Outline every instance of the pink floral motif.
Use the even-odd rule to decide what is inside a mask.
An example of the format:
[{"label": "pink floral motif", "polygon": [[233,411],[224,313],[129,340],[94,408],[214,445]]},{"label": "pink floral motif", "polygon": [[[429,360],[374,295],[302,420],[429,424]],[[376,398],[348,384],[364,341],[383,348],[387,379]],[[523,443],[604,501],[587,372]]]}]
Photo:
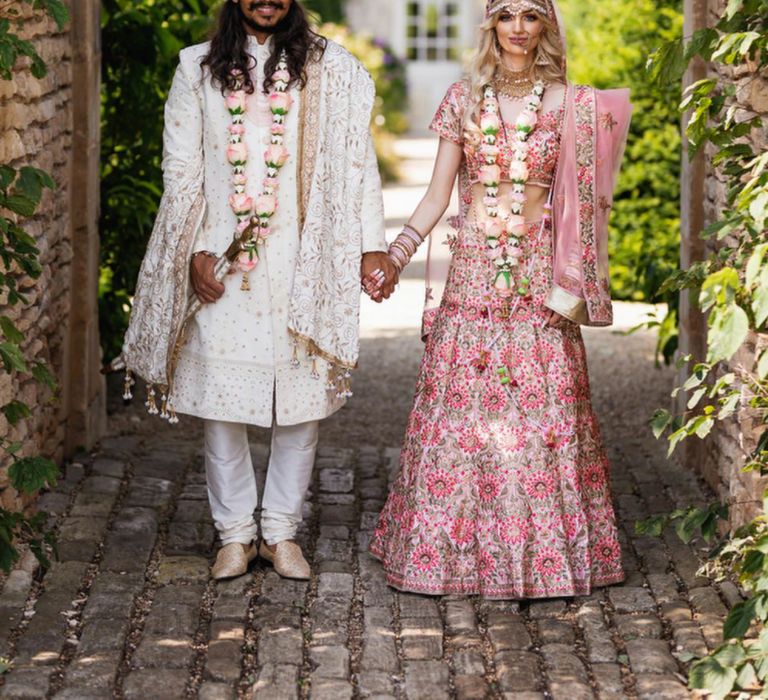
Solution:
[{"label": "pink floral motif", "polygon": [[465,389],[459,385],[452,385],[446,393],[445,399],[447,404],[448,405],[456,410],[460,411],[466,408],[469,402],[469,397]]},{"label": "pink floral motif", "polygon": [[459,444],[462,449],[468,453],[476,453],[482,449],[483,445],[479,437],[475,431],[469,428],[462,431],[459,440]]},{"label": "pink floral motif", "polygon": [[500,521],[498,525],[499,529],[499,534],[502,541],[507,544],[519,544],[523,543],[527,540],[529,529],[529,524],[525,519],[517,516],[512,516]]},{"label": "pink floral motif", "polygon": [[429,492],[437,499],[444,499],[450,497],[454,490],[456,485],[456,479],[445,470],[436,470],[428,475],[427,479]]},{"label": "pink floral motif", "polygon": [[537,572],[544,576],[554,576],[560,572],[564,564],[562,555],[554,549],[550,547],[542,547],[534,561],[534,566]]},{"label": "pink floral motif", "polygon": [[469,543],[473,540],[475,532],[475,521],[466,518],[461,517],[454,519],[450,527],[450,536],[452,541],[458,545],[464,545]]},{"label": "pink floral motif", "polygon": [[477,563],[477,567],[479,576],[484,579],[488,579],[493,573],[496,567],[496,563],[492,555],[487,552],[482,552],[479,557]]},{"label": "pink floral motif", "polygon": [[413,561],[418,570],[422,572],[433,570],[439,563],[437,550],[433,546],[424,544],[417,548],[413,555]]},{"label": "pink floral motif", "polygon": [[502,480],[501,478],[490,474],[484,474],[479,480],[477,484],[478,494],[480,500],[486,503],[494,501],[500,493]]},{"label": "pink floral motif", "polygon": [[526,492],[530,498],[537,499],[546,499],[552,496],[555,490],[555,481],[552,475],[543,471],[538,471],[532,473],[525,477],[525,486]]},{"label": "pink floral motif", "polygon": [[607,565],[616,564],[620,559],[621,555],[619,545],[615,538],[605,537],[597,542],[593,549],[593,554],[602,564]]},{"label": "pink floral motif", "polygon": [[534,410],[542,408],[545,402],[545,396],[542,387],[528,383],[527,385],[521,386],[518,392],[518,401],[523,408],[530,410]]},{"label": "pink floral motif", "polygon": [[606,479],[604,467],[600,462],[596,462],[587,466],[583,472],[583,483],[586,488],[594,490],[603,490],[606,484]]},{"label": "pink floral motif", "polygon": [[578,398],[578,393],[574,383],[567,378],[557,383],[557,393],[559,400],[565,404],[574,403]]},{"label": "pink floral motif", "polygon": [[498,413],[504,410],[507,405],[507,400],[506,396],[500,388],[494,388],[483,396],[483,407],[490,413]]}]

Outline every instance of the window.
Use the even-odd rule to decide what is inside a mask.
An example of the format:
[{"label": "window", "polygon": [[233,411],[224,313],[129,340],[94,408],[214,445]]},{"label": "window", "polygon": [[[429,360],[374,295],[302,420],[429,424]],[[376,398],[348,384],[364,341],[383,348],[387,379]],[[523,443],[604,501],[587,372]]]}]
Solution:
[{"label": "window", "polygon": [[407,39],[407,56],[408,60],[433,61],[459,61],[459,0],[412,0],[407,3],[406,23]]}]

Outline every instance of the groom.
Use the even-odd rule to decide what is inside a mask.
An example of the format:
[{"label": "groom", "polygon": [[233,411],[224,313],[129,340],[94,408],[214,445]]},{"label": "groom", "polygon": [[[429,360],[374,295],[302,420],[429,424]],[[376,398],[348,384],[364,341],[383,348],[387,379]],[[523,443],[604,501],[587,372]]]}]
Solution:
[{"label": "groom", "polygon": [[[166,106],[163,165],[165,192],[140,275],[122,360],[150,383],[150,411],[162,396],[162,414],[174,420],[177,412],[204,418],[205,461],[210,507],[222,544],[211,573],[217,579],[242,575],[257,552],[254,542],[261,533],[259,552],[283,577],[307,579],[311,571],[295,538],[314,462],[320,420],[339,410],[349,395],[349,372],[357,365],[360,279],[373,274],[384,280],[384,296],[391,294],[397,274],[386,253],[380,179],[369,128],[374,89],[370,76],[346,50],[312,32],[299,0],[226,0],[212,41],[183,50]],[[246,429],[248,424],[272,428],[271,452],[259,526],[254,519],[258,498]],[[217,264],[236,234],[248,238],[228,275],[217,280]],[[191,292],[204,304],[190,322],[183,324],[183,302]]]}]

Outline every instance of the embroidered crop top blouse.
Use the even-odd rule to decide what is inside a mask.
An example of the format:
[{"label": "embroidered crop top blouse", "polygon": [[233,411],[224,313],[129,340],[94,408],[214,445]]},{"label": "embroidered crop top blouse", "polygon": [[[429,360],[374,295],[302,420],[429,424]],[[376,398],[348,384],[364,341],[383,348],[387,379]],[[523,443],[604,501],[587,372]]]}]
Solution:
[{"label": "embroidered crop top blouse", "polygon": [[[463,80],[451,85],[437,111],[429,128],[440,136],[462,147],[464,152],[459,181],[461,198],[464,205],[462,212],[464,214],[472,199],[471,188],[478,180],[478,172],[484,161],[481,152],[464,138],[464,115],[469,101],[469,84]],[[553,182],[560,150],[560,139],[564,109],[562,105],[559,109],[542,113],[536,126],[528,138],[529,147],[528,156],[529,179],[528,184],[549,188]],[[498,136],[498,144],[500,148],[500,164],[502,171],[502,179],[507,179],[503,174],[508,173],[513,157],[511,142],[514,132],[514,124],[505,124]]]}]

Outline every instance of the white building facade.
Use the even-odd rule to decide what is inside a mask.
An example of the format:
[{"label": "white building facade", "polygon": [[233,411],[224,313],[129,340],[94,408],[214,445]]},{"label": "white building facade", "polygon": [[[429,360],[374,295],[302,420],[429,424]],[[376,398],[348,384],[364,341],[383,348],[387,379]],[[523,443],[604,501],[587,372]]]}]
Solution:
[{"label": "white building facade", "polygon": [[477,29],[482,20],[482,0],[347,0],[346,15],[349,26],[356,32],[365,32],[390,44],[397,56],[406,61],[409,90],[409,117],[412,133],[417,134],[426,133],[428,125],[448,86],[463,75],[467,55],[475,48],[478,34]]}]

